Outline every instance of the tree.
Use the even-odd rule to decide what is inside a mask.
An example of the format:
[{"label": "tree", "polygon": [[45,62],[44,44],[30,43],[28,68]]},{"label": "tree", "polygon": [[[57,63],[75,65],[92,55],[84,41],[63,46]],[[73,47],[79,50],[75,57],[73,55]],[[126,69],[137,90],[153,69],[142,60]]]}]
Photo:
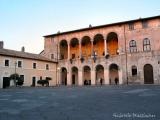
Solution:
[{"label": "tree", "polygon": [[19,75],[20,74],[15,73],[10,75],[10,80],[14,80],[14,84],[17,86],[17,85],[22,86],[24,81]]},{"label": "tree", "polygon": [[38,79],[37,84],[43,85],[42,86],[46,85],[48,88],[49,84],[49,81],[53,79],[49,77],[45,77],[47,78],[43,80],[39,80]]}]

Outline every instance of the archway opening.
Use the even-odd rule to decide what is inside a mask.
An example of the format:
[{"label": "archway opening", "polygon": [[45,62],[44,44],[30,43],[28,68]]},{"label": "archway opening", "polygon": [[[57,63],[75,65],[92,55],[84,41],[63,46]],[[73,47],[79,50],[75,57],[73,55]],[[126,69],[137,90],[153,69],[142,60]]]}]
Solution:
[{"label": "archway opening", "polygon": [[90,37],[86,36],[85,35],[82,39],[81,44],[82,53],[82,57],[89,58],[91,57],[91,41]]},{"label": "archway opening", "polygon": [[148,64],[144,65],[144,84],[154,84],[153,72],[153,68],[152,65]]},{"label": "archway opening", "polygon": [[101,65],[97,65],[96,68],[96,84],[100,84],[100,85],[104,84],[104,67]]},{"label": "archway opening", "polygon": [[67,59],[68,57],[68,45],[66,40],[62,40],[60,43],[60,59]]},{"label": "archway opening", "polygon": [[78,68],[76,67],[72,67],[72,85],[78,85]]},{"label": "archway opening", "polygon": [[89,66],[84,66],[83,71],[83,84],[86,85],[91,85],[91,70]]},{"label": "archway opening", "polygon": [[116,33],[114,32],[112,32],[108,34],[107,39],[107,49],[109,50],[107,50],[110,56],[111,55],[117,55],[118,53],[118,37]]},{"label": "archway opening", "polygon": [[109,80],[110,84],[118,84],[119,82],[119,78],[118,69],[118,65],[116,64],[111,64],[109,68]]},{"label": "archway opening", "polygon": [[97,56],[99,57],[104,56],[105,52],[104,51],[104,39],[102,35],[100,34],[96,34],[98,35],[95,35],[93,43],[93,49]]},{"label": "archway opening", "polygon": [[73,38],[70,43],[70,55],[72,59],[79,58],[79,42],[77,38]]},{"label": "archway opening", "polygon": [[67,85],[67,69],[63,67],[61,70],[61,85]]}]

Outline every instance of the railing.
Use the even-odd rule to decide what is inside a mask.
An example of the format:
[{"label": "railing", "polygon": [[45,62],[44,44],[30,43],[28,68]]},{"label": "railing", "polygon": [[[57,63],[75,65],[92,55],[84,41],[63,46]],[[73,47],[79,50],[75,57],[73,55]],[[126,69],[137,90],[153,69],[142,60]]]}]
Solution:
[{"label": "railing", "polygon": [[70,60],[67,59],[59,60],[59,63],[63,65],[71,64],[74,65],[85,64],[100,63],[107,61],[107,60],[112,61],[119,59],[125,55],[113,55],[115,56],[110,56],[107,58],[104,56],[100,56],[102,57],[95,56],[95,58],[91,57],[83,57],[83,59],[79,58],[69,59]]}]

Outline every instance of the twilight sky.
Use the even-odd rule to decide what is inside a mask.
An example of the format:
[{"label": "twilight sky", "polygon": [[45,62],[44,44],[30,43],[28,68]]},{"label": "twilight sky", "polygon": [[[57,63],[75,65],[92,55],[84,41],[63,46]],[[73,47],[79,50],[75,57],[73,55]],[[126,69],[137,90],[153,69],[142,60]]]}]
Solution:
[{"label": "twilight sky", "polygon": [[20,50],[22,46],[25,46],[27,52],[38,53],[42,51],[44,45],[44,41],[42,36],[50,34],[57,33],[57,31],[62,31],[60,32],[71,30],[87,27],[91,24],[94,26],[123,21],[134,19],[141,17],[149,17],[153,16],[160,15],[160,0],[0,0],[0,41],[3,40],[4,42],[4,47],[8,49]]}]

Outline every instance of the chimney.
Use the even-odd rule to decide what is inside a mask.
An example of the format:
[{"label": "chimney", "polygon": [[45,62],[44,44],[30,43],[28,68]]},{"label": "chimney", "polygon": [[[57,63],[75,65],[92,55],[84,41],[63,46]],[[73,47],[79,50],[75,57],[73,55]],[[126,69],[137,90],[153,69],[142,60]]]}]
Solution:
[{"label": "chimney", "polygon": [[3,45],[4,45],[3,41],[0,41],[0,49],[3,49]]},{"label": "chimney", "polygon": [[24,45],[21,49],[21,52],[25,52],[25,48]]}]

